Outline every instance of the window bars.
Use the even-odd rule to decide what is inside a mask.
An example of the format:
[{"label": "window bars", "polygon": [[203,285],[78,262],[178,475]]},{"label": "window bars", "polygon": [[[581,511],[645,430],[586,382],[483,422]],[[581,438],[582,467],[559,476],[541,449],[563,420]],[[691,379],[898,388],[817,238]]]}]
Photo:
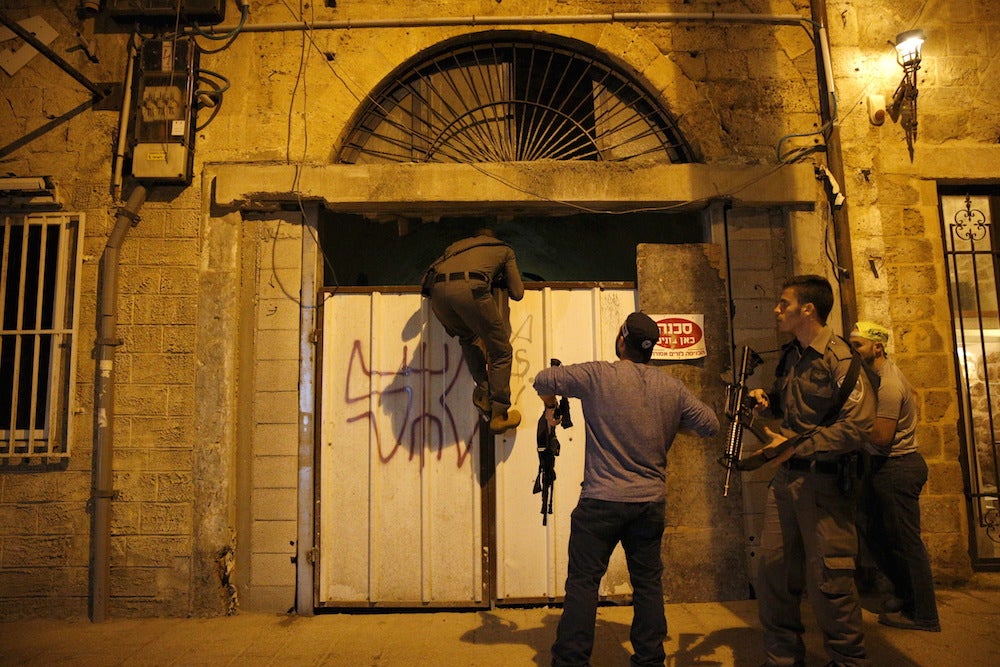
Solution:
[{"label": "window bars", "polygon": [[1000,199],[986,195],[941,196],[942,217],[945,228],[945,251],[949,278],[964,426],[967,448],[970,501],[973,509],[972,528],[975,549],[974,558],[980,562],[1000,562],[1000,411],[997,406],[997,398],[1000,394],[1000,313],[997,308],[1000,290],[1000,243],[991,220]]},{"label": "window bars", "polygon": [[79,278],[84,217],[76,215],[0,216],[0,302],[3,308],[0,332],[0,464],[48,462],[69,457],[70,416],[75,375],[76,324],[78,309],[76,284]]},{"label": "window bars", "polygon": [[584,45],[562,45],[509,33],[490,33],[462,43],[451,42],[439,51],[407,64],[389,76],[358,114],[336,161],[343,163],[404,162],[496,162],[560,160],[621,161],[640,159],[673,163],[694,162],[693,152],[673,119],[631,76],[596,53],[584,53]]}]

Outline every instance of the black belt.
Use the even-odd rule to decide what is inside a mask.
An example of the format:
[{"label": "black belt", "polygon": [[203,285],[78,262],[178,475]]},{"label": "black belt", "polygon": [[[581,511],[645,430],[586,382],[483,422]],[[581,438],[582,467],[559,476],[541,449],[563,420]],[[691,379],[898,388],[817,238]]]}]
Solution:
[{"label": "black belt", "polygon": [[489,277],[484,273],[476,271],[471,271],[467,272],[438,273],[435,277],[435,282],[439,282],[461,280],[478,280],[489,283],[490,281]]},{"label": "black belt", "polygon": [[810,472],[825,474],[839,474],[839,465],[837,461],[818,461],[810,459],[800,458],[792,458],[782,463],[782,466],[791,471]]}]

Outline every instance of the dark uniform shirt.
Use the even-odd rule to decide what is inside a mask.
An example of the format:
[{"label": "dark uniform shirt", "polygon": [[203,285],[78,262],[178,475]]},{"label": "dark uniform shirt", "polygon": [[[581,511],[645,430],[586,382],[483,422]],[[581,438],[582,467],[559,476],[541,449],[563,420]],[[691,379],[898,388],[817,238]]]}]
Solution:
[{"label": "dark uniform shirt", "polygon": [[876,395],[864,372],[859,373],[857,383],[841,409],[837,419],[827,426],[819,426],[827,413],[839,400],[840,389],[851,364],[852,352],[848,343],[834,334],[830,326],[825,326],[806,349],[802,349],[797,340],[786,345],[779,369],[783,373],[776,378],[775,390],[784,416],[780,430],[788,438],[809,434],[796,447],[795,457],[828,460],[860,449],[873,424],[876,411]]},{"label": "dark uniform shirt", "polygon": [[502,278],[511,300],[520,301],[524,295],[524,287],[513,250],[507,245],[495,238],[488,236],[476,236],[459,240],[449,245],[444,254],[444,259],[437,264],[436,271],[440,274],[455,272],[477,272],[487,276],[490,283]]}]

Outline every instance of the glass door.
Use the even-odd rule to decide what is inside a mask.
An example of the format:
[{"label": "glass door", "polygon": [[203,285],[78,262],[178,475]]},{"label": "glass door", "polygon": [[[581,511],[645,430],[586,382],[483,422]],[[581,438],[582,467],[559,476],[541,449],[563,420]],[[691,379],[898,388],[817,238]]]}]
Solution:
[{"label": "glass door", "polygon": [[961,194],[941,194],[941,206],[956,348],[956,356],[966,449],[973,560],[977,566],[1000,566],[1000,495],[997,490],[1000,479],[1000,405],[1000,317],[998,313],[998,271],[1000,267],[997,235],[992,221],[1000,210],[1000,196],[995,192],[970,190]]}]

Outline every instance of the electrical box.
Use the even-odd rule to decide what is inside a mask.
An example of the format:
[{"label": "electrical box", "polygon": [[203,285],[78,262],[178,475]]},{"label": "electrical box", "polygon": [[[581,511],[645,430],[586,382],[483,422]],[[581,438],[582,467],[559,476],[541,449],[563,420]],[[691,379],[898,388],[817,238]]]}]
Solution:
[{"label": "electrical box", "polygon": [[208,25],[221,22],[224,18],[226,0],[105,0],[105,13],[116,20],[152,24],[174,22],[188,23],[195,22]]},{"label": "electrical box", "polygon": [[135,179],[161,183],[189,184],[192,180],[195,130],[194,92],[199,51],[197,44],[191,36],[186,38],[148,40],[143,43],[137,55],[133,105],[131,174]]}]

